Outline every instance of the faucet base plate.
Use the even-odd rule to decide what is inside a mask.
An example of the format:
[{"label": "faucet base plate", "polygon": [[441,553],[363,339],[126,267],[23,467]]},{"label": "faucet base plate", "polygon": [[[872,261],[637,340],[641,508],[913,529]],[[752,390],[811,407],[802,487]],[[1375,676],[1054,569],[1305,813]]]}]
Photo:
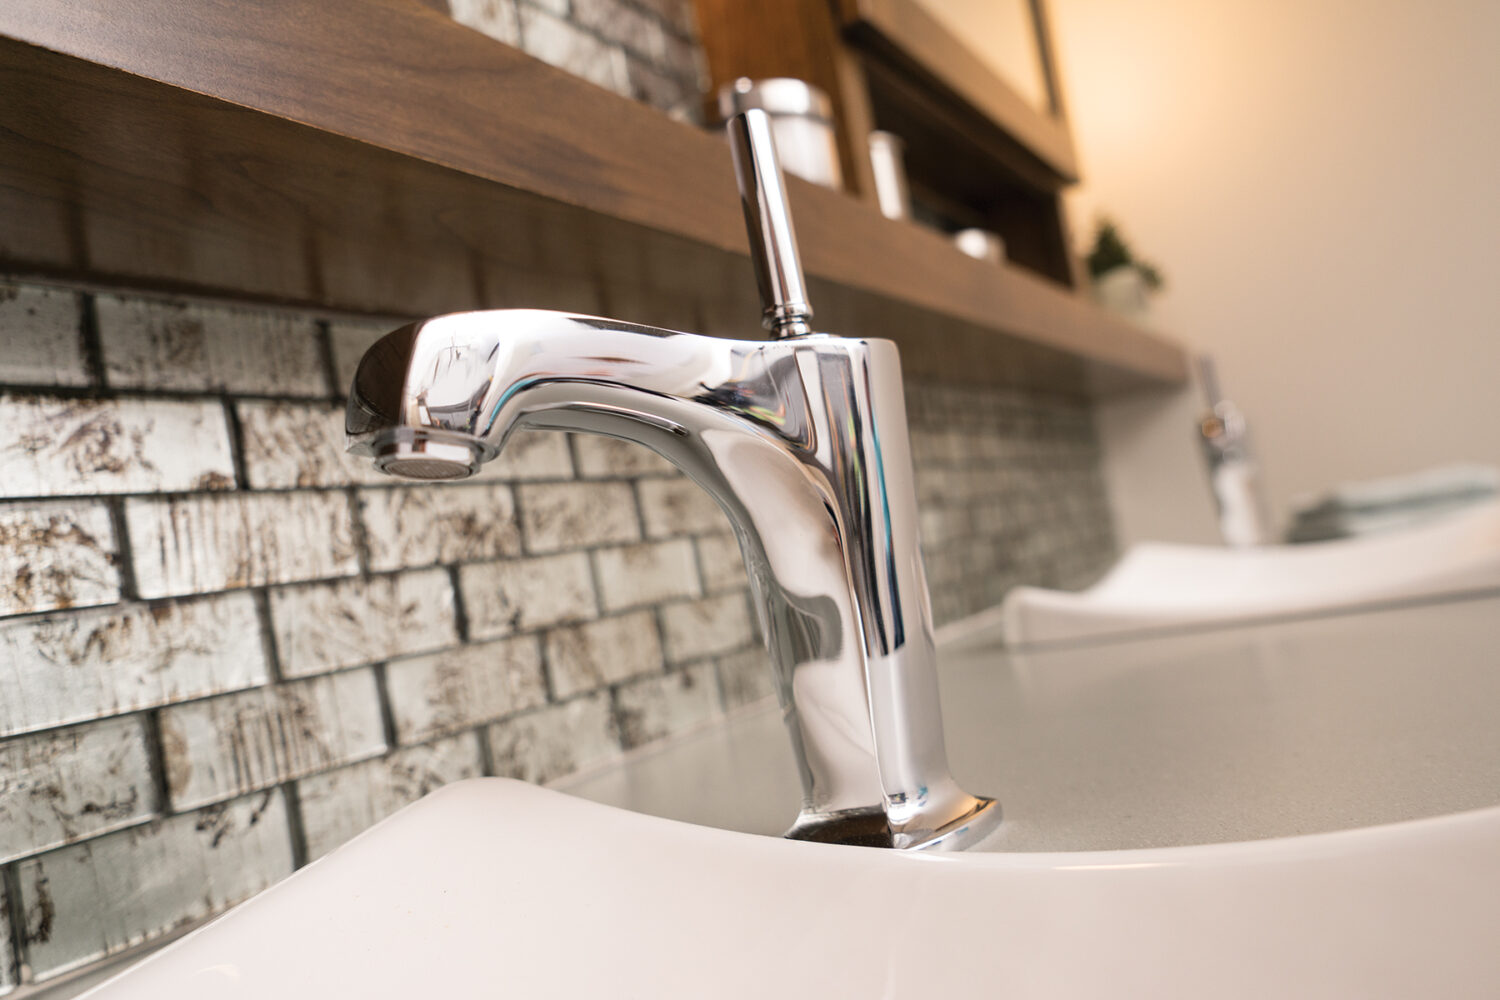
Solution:
[{"label": "faucet base plate", "polygon": [[824,813],[804,812],[784,835],[788,839],[853,846],[909,850],[964,850],[987,838],[1000,824],[1002,812],[999,802],[990,798],[962,795],[961,800],[945,811],[951,815],[931,826],[924,815],[898,829],[891,825],[886,814],[878,808],[861,809]]}]

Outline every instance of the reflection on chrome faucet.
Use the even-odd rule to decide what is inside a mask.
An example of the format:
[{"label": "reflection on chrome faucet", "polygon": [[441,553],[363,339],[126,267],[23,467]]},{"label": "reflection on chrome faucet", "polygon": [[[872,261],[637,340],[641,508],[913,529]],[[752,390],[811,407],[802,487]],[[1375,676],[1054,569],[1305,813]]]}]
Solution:
[{"label": "reflection on chrome faucet", "polygon": [[962,847],[988,834],[1000,817],[996,803],[964,793],[949,775],[941,723],[930,610],[917,532],[917,517],[898,353],[890,341],[846,339],[807,332],[810,314],[765,116],[752,110],[729,123],[769,329],[780,340],[726,340],[553,311],[501,310],[439,316],[398,330],[369,348],[354,378],[347,416],[349,447],[389,473],[415,479],[452,479],[472,475],[520,427],[599,433],[638,442],[663,455],[709,492],[729,515],[749,574],[804,788],[803,809],[789,837],[897,847]]}]

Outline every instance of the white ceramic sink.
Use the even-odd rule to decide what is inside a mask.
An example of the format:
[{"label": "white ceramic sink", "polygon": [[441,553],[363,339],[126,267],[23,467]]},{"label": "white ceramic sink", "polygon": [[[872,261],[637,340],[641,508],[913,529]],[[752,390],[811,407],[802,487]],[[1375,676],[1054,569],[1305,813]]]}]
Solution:
[{"label": "white ceramic sink", "polygon": [[1500,501],[1489,501],[1412,528],[1330,542],[1241,548],[1150,543],[1133,546],[1102,581],[1078,593],[1019,586],[1008,594],[1002,609],[1008,641],[1019,645],[1132,633],[1185,624],[1225,623],[1331,609],[1500,585]]},{"label": "white ceramic sink", "polygon": [[[621,767],[572,782],[573,795],[494,779],[461,783],[436,793],[102,989],[109,998],[410,996],[709,997],[1293,997],[1495,996],[1500,969],[1500,600],[1488,598],[1019,656],[997,653],[992,632],[944,649],[942,682],[955,775],[973,789],[1001,796],[1008,816],[986,853],[918,855],[800,843],[697,823],[775,831],[795,813],[795,785],[775,710],[755,712]],[[630,804],[634,812],[580,797]]]}]

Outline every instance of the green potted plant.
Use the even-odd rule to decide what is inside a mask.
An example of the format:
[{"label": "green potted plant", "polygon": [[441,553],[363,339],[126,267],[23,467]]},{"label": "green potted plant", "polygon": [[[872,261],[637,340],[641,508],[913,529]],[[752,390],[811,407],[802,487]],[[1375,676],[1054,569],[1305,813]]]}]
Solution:
[{"label": "green potted plant", "polygon": [[1112,220],[1103,217],[1098,221],[1093,246],[1086,258],[1086,265],[1092,281],[1094,296],[1103,306],[1132,319],[1143,319],[1149,308],[1148,294],[1164,288],[1164,279],[1157,266],[1135,256]]}]

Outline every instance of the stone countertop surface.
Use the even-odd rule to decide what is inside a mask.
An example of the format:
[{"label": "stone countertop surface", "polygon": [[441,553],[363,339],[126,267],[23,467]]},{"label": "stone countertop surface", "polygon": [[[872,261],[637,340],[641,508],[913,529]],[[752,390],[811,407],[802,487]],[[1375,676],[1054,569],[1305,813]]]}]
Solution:
[{"label": "stone countertop surface", "polygon": [[[955,776],[967,790],[1000,798],[1007,820],[984,849],[1014,851],[1124,849],[1252,840],[1331,831],[1428,817],[1500,804],[1500,594],[1492,591],[1345,613],[1099,643],[1026,649],[1004,649],[997,627],[981,625],[940,646],[940,676],[949,755]],[[795,816],[801,792],[778,710],[764,702],[726,721],[597,771],[558,782],[555,787],[588,799],[676,820],[778,836]]]}]

